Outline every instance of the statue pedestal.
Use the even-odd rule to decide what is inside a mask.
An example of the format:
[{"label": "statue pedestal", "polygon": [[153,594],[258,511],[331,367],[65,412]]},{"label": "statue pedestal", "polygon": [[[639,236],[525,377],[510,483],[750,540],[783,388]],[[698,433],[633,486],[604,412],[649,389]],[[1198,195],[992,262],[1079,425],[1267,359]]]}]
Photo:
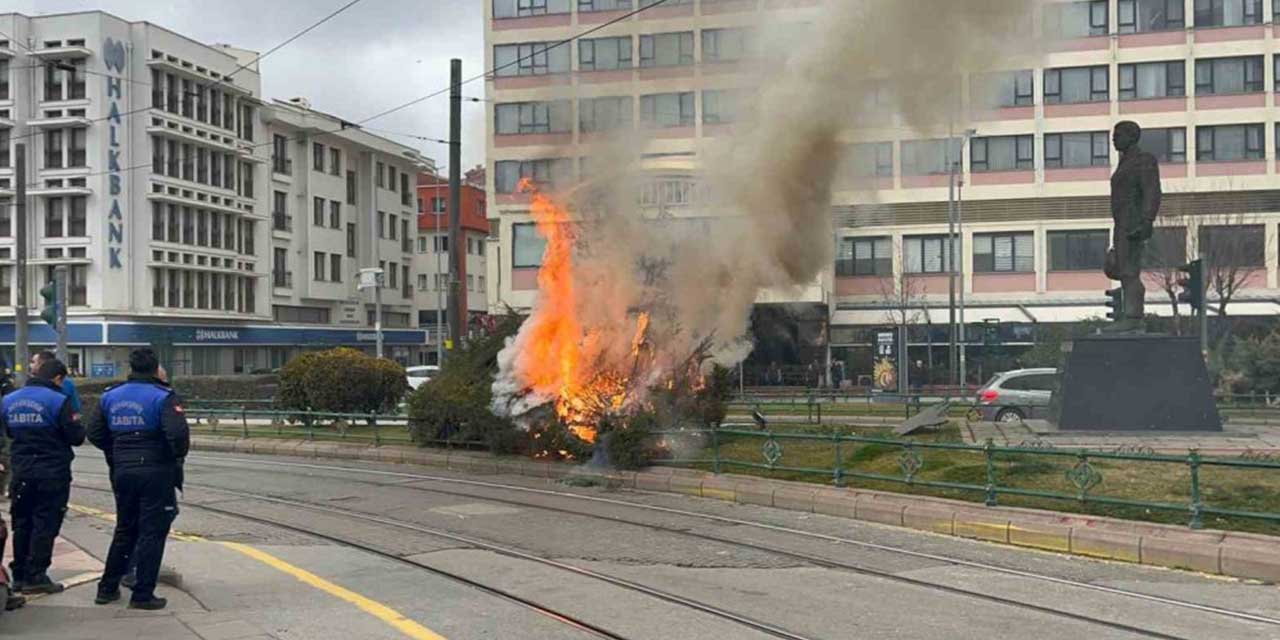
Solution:
[{"label": "statue pedestal", "polygon": [[1200,351],[1198,339],[1150,334],[1089,335],[1064,345],[1064,366],[1060,374],[1060,389],[1052,398],[1051,415],[1059,431],[1161,432],[1166,431],[1222,431],[1221,420],[1217,411],[1206,366]]}]

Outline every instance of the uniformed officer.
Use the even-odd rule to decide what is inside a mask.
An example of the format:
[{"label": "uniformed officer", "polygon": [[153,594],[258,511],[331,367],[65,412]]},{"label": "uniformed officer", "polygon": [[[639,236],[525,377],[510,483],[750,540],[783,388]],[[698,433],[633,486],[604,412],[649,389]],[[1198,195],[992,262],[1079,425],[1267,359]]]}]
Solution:
[{"label": "uniformed officer", "polygon": [[13,528],[13,559],[10,566],[15,584],[22,593],[56,593],[63,590],[63,585],[53,582],[47,574],[51,561],[54,542],[60,530],[68,501],[71,478],[72,447],[83,444],[85,430],[60,387],[67,370],[64,364],[54,358],[43,362],[24,387],[3,397],[0,417],[6,433],[12,440],[11,516]]},{"label": "uniformed officer", "polygon": [[159,366],[156,354],[150,348],[140,348],[130,354],[131,373],[127,381],[108,390],[102,396],[99,409],[89,428],[89,440],[110,457],[116,502],[117,522],[102,578],[99,582],[95,604],[107,604],[120,598],[120,582],[132,557],[136,552],[137,575],[129,607],[152,610],[165,608],[166,599],[155,596],[154,592],[169,528],[177,512],[175,486],[178,480],[178,469],[189,448],[189,430],[180,402],[170,387],[158,377]]}]

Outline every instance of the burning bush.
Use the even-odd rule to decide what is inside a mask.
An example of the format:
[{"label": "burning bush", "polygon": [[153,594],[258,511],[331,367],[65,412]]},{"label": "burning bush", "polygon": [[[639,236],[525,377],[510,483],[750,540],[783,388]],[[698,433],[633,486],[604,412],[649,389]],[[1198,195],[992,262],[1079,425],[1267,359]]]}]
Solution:
[{"label": "burning bush", "polygon": [[329,350],[305,353],[288,362],[281,370],[276,401],[282,408],[304,411],[343,412],[388,412],[394,410],[409,389],[403,368],[393,361],[375,358],[351,348],[337,348]]},{"label": "burning bush", "polygon": [[618,428],[607,422],[600,425],[601,439],[609,462],[613,467],[623,470],[636,470],[648,466],[658,453],[653,438],[653,432],[661,428],[657,415],[652,412],[642,412],[631,416]]}]

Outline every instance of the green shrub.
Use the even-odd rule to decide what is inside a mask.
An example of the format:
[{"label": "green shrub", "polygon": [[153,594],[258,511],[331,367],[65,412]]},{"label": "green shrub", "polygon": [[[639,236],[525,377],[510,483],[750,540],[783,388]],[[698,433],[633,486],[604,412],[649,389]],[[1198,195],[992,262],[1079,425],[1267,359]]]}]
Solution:
[{"label": "green shrub", "polygon": [[357,350],[348,348],[338,348],[329,350],[305,353],[289,361],[280,371],[276,402],[280,407],[293,410],[349,413],[390,412],[394,410],[409,389],[404,370],[393,361],[375,358]]},{"label": "green shrub", "polygon": [[616,468],[622,470],[636,470],[648,466],[657,455],[652,433],[660,428],[657,416],[650,412],[642,412],[630,417],[623,428],[616,428],[610,423],[602,423],[600,431],[609,461]]}]

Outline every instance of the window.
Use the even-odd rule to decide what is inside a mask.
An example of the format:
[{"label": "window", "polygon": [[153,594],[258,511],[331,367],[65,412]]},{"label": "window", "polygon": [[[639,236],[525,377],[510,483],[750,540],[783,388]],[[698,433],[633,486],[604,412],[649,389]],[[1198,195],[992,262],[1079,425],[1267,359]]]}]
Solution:
[{"label": "window", "polygon": [[633,99],[629,96],[588,98],[579,100],[579,120],[580,130],[584,133],[599,132],[631,128],[633,124]]},{"label": "window", "polygon": [[1045,104],[1068,104],[1094,102],[1104,102],[1109,100],[1109,68],[1105,66],[1045,69],[1044,94]]},{"label": "window", "polygon": [[1186,149],[1186,128],[1177,128],[1147,129],[1142,131],[1141,144],[1142,149],[1151,153],[1162,163],[1177,164],[1183,164],[1187,162]]},{"label": "window", "polygon": [[733,29],[706,29],[702,31],[703,62],[737,62],[753,54],[754,31],[747,28],[735,28]]},{"label": "window", "polygon": [[552,188],[568,179],[572,166],[572,161],[567,159],[540,159],[521,161],[500,161],[495,164],[495,188],[498,193],[516,193],[520,179],[528,178],[541,187]]},{"label": "window", "polygon": [[45,168],[53,169],[58,168],[63,168],[64,164],[63,155],[63,130],[51,130],[46,132],[45,139]]},{"label": "window", "polygon": [[1196,60],[1195,73],[1196,95],[1235,94],[1261,92],[1264,86],[1263,57],[1259,56],[1246,57],[1203,59]]},{"label": "window", "polygon": [[86,166],[87,157],[86,148],[86,136],[87,130],[83,128],[74,128],[69,130],[69,139],[70,143],[69,150],[68,167],[82,167]]},{"label": "window", "polygon": [[427,291],[429,287],[429,279],[427,274],[417,274],[417,289],[420,291]]},{"label": "window", "polygon": [[396,180],[397,172],[395,165],[387,165],[387,179],[386,188],[393,191],[396,189],[397,179]]},{"label": "window", "polygon": [[64,237],[64,230],[65,204],[63,198],[48,198],[45,203],[44,232],[44,237],[51,238]]},{"label": "window", "polygon": [[639,200],[639,205],[647,207],[668,205],[669,206],[685,206],[691,204],[696,194],[696,184],[693,180],[674,177],[667,177],[647,181],[642,184]]},{"label": "window", "polygon": [[391,262],[387,268],[388,280],[388,288],[393,289],[398,288],[399,276],[399,270],[396,262]]},{"label": "window", "polygon": [[1082,132],[1055,134],[1044,134],[1045,164],[1046,169],[1059,168],[1078,168],[1096,166],[1110,166],[1110,143],[1108,131]]},{"label": "window", "polygon": [[467,274],[467,290],[473,292],[475,289],[475,276],[472,274]]},{"label": "window", "polygon": [[839,253],[836,264],[836,276],[892,276],[892,245],[889,237],[880,238],[843,238],[839,245]]},{"label": "window", "polygon": [[1123,64],[1119,66],[1119,95],[1121,100],[1134,100],[1173,97],[1181,97],[1186,95],[1185,78],[1185,63],[1180,61],[1133,64]]},{"label": "window", "polygon": [[336,230],[341,228],[341,202],[332,199],[329,203],[329,227]]},{"label": "window", "polygon": [[209,212],[209,232],[210,246],[214,248],[222,248],[222,224],[221,226],[222,215],[216,212]]},{"label": "window", "polygon": [[1185,28],[1184,0],[1118,0],[1118,30],[1120,34],[1176,30]]},{"label": "window", "polygon": [[353,171],[346,171],[346,203],[352,205],[356,204],[356,192],[357,188],[356,173]]},{"label": "window", "polygon": [[861,143],[852,145],[849,152],[848,160],[852,174],[855,178],[893,178],[894,172],[893,143],[888,142],[882,143]]},{"label": "window", "polygon": [[400,183],[401,205],[410,205],[413,201],[413,195],[409,183],[409,174],[402,171],[400,175]]},{"label": "window", "polygon": [[60,101],[64,99],[63,86],[65,77],[65,72],[60,62],[50,62],[45,65],[44,88],[45,88],[44,101]]},{"label": "window", "polygon": [[406,298],[412,297],[412,293],[409,269],[409,266],[406,264],[401,266],[401,281],[403,285],[402,296]]},{"label": "window", "polygon": [[1265,228],[1261,225],[1205,225],[1200,228],[1200,252],[1210,257],[1208,261],[1222,267],[1265,267]]},{"label": "window", "polygon": [[323,172],[325,167],[324,165],[325,159],[325,148],[323,144],[319,143],[313,143],[312,147],[313,153],[313,170],[319,172]]},{"label": "window", "polygon": [[449,235],[435,235],[433,238],[433,251],[436,253],[447,253],[449,249]]},{"label": "window", "polygon": [[1068,39],[1107,35],[1109,31],[1108,0],[1091,0],[1070,2],[1046,5],[1044,14],[1045,26],[1045,37],[1052,39]]},{"label": "window", "polygon": [[973,239],[973,269],[975,273],[1010,272],[1030,273],[1035,271],[1034,256],[1034,236],[1031,232],[1016,233],[974,234]]},{"label": "window", "polygon": [[496,45],[494,51],[495,77],[534,76],[568,72],[570,68],[570,48],[566,46],[555,46],[556,43],[537,42],[520,44]]},{"label": "window", "polygon": [[281,248],[273,248],[273,285],[277,287],[284,287],[291,286],[291,274],[287,270],[287,249]]},{"label": "window", "polygon": [[980,106],[986,108],[1001,108],[1034,105],[1034,74],[1032,70],[1012,71],[975,74],[971,81],[971,99]]},{"label": "window", "polygon": [[166,217],[164,211],[164,204],[157,202],[152,202],[152,237],[153,241],[165,241],[165,227]]},{"label": "window", "polygon": [[903,239],[903,250],[904,269],[905,273],[923,274],[947,273],[951,271],[951,263],[953,251],[949,250],[950,243],[945,235],[938,236],[927,236],[907,237]]},{"label": "window", "polygon": [[313,277],[315,281],[325,281],[326,254],[322,252],[314,252],[313,257]]},{"label": "window", "polygon": [[739,106],[742,96],[742,92],[737,90],[706,90],[702,92],[703,104],[703,124],[727,124],[735,122],[738,118]]},{"label": "window", "polygon": [[398,237],[398,218],[395,214],[391,214],[388,218],[389,222],[388,227],[389,240],[396,240]]},{"label": "window", "polygon": [[693,32],[684,32],[666,33],[640,36],[639,47],[640,68],[653,67],[689,65],[694,64],[694,43]]},{"label": "window", "polygon": [[329,173],[334,176],[341,176],[341,150],[337,148],[330,148],[329,153]]},{"label": "window", "polygon": [[972,138],[970,160],[972,172],[1034,170],[1034,136],[1029,135]]},{"label": "window", "polygon": [[409,233],[409,220],[406,218],[401,220],[401,249],[403,253],[410,253],[412,250],[411,241],[412,243],[412,238]]},{"label": "window", "polygon": [[325,210],[326,202],[324,198],[318,197],[313,197],[313,226],[324,226],[325,222]]},{"label": "window", "polygon": [[447,212],[447,199],[443,197],[433,197],[431,200],[431,213],[440,214]]},{"label": "window", "polygon": [[347,257],[356,258],[356,225],[353,223],[347,223],[346,228],[346,253]]},{"label": "window", "polygon": [[445,291],[449,289],[448,274],[435,274],[434,278],[435,282],[435,289],[438,291]]},{"label": "window", "polygon": [[529,268],[541,266],[542,260],[546,246],[546,240],[537,233],[535,224],[530,223],[512,224],[512,268]]},{"label": "window", "polygon": [[[8,59],[0,59],[0,100],[6,100],[10,98],[9,85],[9,71],[10,63]],[[1,301],[0,304],[8,304]]]},{"label": "window", "polygon": [[11,165],[10,138],[11,136],[10,129],[0,129],[0,168],[9,168]]},{"label": "window", "polygon": [[254,198],[254,166],[250,163],[241,163],[240,195],[249,198]]},{"label": "window", "polygon": [[386,165],[382,162],[376,162],[376,185],[381,188],[386,188]]},{"label": "window", "polygon": [[386,239],[386,213],[382,211],[377,211],[377,237]]},{"label": "window", "polygon": [[273,229],[288,231],[292,229],[292,218],[287,213],[287,192],[275,191],[273,194],[273,208],[272,212],[273,220]]},{"label": "window", "polygon": [[570,9],[570,0],[493,0],[493,15],[495,19],[522,17],[541,15],[569,13]]},{"label": "window", "polygon": [[291,175],[292,171],[292,163],[288,156],[288,141],[286,137],[277,134],[273,136],[273,148],[272,165],[274,173],[286,175]]},{"label": "window", "polygon": [[417,253],[424,254],[428,251],[427,247],[428,245],[427,241],[429,239],[425,236],[419,236],[417,239]]},{"label": "window", "polygon": [[1259,160],[1265,158],[1263,124],[1237,125],[1201,126],[1196,127],[1197,145],[1197,161],[1212,162],[1251,160]]},{"label": "window", "polygon": [[1156,269],[1180,266],[1186,263],[1186,227],[1155,227],[1152,237],[1145,245],[1145,254],[1143,263],[1149,269]]},{"label": "window", "polygon": [[1106,229],[1094,230],[1052,231],[1048,232],[1050,271],[1099,270],[1103,268],[1106,252],[1109,245],[1109,233]]},{"label": "window", "polygon": [[273,320],[282,323],[313,324],[330,324],[330,310],[322,307],[308,307],[273,305]]},{"label": "window", "polygon": [[1262,11],[1262,0],[1195,0],[1194,14],[1196,27],[1213,27],[1250,25],[1261,24],[1263,20]]},{"label": "window", "polygon": [[620,37],[585,39],[579,40],[579,70],[584,71],[595,71],[629,69],[633,67],[632,50],[632,40],[630,36]]},{"label": "window", "polygon": [[498,135],[563,133],[571,131],[570,101],[565,101],[509,103],[495,105],[495,130]]},{"label": "window", "polygon": [[917,176],[943,174],[949,173],[949,163],[960,161],[962,140],[953,138],[949,146],[946,139],[932,139],[934,140],[906,141],[902,142],[902,171],[905,176]]},{"label": "window", "polygon": [[578,10],[580,13],[585,12],[628,10],[632,8],[632,0],[578,0]]},{"label": "window", "polygon": [[690,92],[640,95],[640,122],[646,126],[653,128],[668,128],[693,126],[695,122],[695,94]]}]

